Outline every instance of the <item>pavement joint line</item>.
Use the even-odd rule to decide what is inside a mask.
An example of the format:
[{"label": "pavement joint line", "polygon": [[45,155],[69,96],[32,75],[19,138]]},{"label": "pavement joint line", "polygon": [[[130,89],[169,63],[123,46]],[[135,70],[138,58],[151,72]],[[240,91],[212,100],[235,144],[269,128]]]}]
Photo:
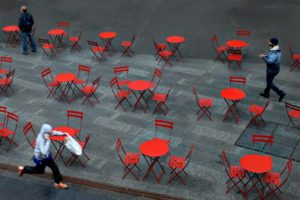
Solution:
[{"label": "pavement joint line", "polygon": [[[65,182],[74,184],[78,185],[92,188],[105,190],[120,193],[124,193],[130,195],[143,197],[158,200],[182,200],[184,199],[180,198],[174,196],[163,194],[152,192],[131,188],[123,187],[112,184],[102,182],[98,182],[85,179],[78,178],[70,176],[64,176],[64,180]],[[8,164],[4,163],[0,163],[0,170],[12,172],[18,173],[18,166]],[[43,178],[48,179],[52,179],[52,174],[47,172],[44,173],[46,174],[42,174],[36,175],[32,174],[32,176],[40,177]]]}]

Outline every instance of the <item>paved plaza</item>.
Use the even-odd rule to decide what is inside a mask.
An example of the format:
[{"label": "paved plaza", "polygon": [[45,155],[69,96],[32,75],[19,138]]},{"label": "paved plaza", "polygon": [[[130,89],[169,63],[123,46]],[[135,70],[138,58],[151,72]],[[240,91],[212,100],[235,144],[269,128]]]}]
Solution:
[{"label": "paved plaza", "polygon": [[[198,11],[195,6],[185,17],[182,12],[176,19],[182,16],[182,20],[163,30],[164,20],[159,25],[158,20],[176,17],[171,14],[173,6],[163,1],[134,1],[131,11],[127,4],[123,6],[116,0],[101,4],[94,1],[89,2],[99,5],[99,10],[91,6],[85,9],[86,4],[77,2],[71,5],[69,1],[63,0],[54,17],[57,1],[47,1],[40,6],[37,2],[31,4],[32,12],[36,18],[38,27],[37,36],[47,36],[47,31],[56,25],[60,14],[67,20],[74,21],[74,27],[88,29],[81,43],[84,50],[70,53],[69,49],[61,50],[55,58],[43,57],[41,48],[37,54],[22,55],[21,47],[13,48],[0,47],[0,55],[14,57],[13,67],[16,71],[15,79],[12,86],[17,93],[8,92],[8,98],[3,94],[0,98],[0,105],[19,115],[19,122],[15,139],[18,144],[6,152],[7,143],[2,142],[0,148],[0,163],[14,165],[33,165],[31,159],[33,151],[24,137],[22,129],[27,121],[32,121],[36,132],[44,122],[53,126],[66,125],[66,111],[70,109],[85,112],[81,135],[93,134],[86,150],[90,158],[85,169],[78,163],[66,168],[60,158],[56,161],[63,175],[112,185],[129,191],[133,189],[157,194],[158,199],[160,193],[174,199],[213,199],[217,200],[242,199],[242,195],[233,191],[225,195],[227,178],[220,157],[221,150],[226,150],[233,165],[238,165],[241,157],[245,154],[270,151],[269,149],[256,149],[249,146],[250,142],[242,145],[238,143],[241,138],[247,131],[246,127],[251,117],[247,109],[252,103],[264,105],[267,100],[259,96],[265,86],[265,64],[256,56],[267,48],[266,40],[275,34],[282,38],[284,57],[281,72],[275,81],[287,94],[284,100],[300,106],[300,69],[289,72],[290,61],[288,57],[287,44],[289,38],[296,42],[299,38],[293,30],[286,32],[271,23],[267,31],[261,21],[252,21],[262,17],[265,10],[287,13],[292,4],[281,7],[281,3],[273,2],[276,8],[258,1],[259,9],[255,10],[253,6],[248,6],[250,1],[227,1],[213,7],[211,1],[187,1],[173,1],[173,4],[184,9],[187,2],[193,3],[202,9]],[[173,67],[165,66],[158,90],[164,92],[172,88],[167,104],[171,110],[166,117],[159,113],[152,115],[155,103],[151,103],[146,114],[140,108],[133,112],[129,108],[126,113],[120,108],[114,110],[116,102],[108,82],[114,77],[113,66],[126,65],[130,66],[129,75],[130,80],[146,79],[150,81],[154,69],[159,66],[155,59],[151,36],[163,42],[167,36],[175,33],[184,36],[189,40],[182,45],[183,59],[178,63],[172,59]],[[155,129],[154,119],[166,119],[174,122],[174,128],[170,146],[170,154],[185,156],[191,145],[195,143],[195,151],[187,169],[186,187],[178,181],[168,182],[168,155],[161,160],[167,172],[163,177],[160,184],[156,182],[154,176],[150,175],[143,181],[138,181],[130,174],[123,180],[123,167],[115,151],[115,140],[120,136],[127,151],[138,152],[141,143],[153,137]],[[48,92],[40,75],[41,71],[50,66],[53,73],[70,72],[77,73],[78,64],[88,65],[92,67],[91,80],[101,75],[100,85],[96,94],[100,101],[92,108],[88,103],[81,105],[82,98],[78,98],[70,104],[63,101],[59,102],[53,98],[47,98]],[[235,36],[235,29],[247,25],[250,29],[254,27],[258,35],[252,37],[249,57],[244,59],[240,70],[234,63],[230,69],[226,63],[212,61],[215,55],[209,42],[210,35],[220,33],[224,41]],[[248,79],[244,89],[247,97],[238,104],[242,115],[237,125],[231,116],[223,123],[223,118],[228,106],[220,95],[221,90],[229,86],[228,75],[242,75]],[[97,39],[97,33],[111,29],[122,34],[113,43],[118,51],[102,62],[91,62],[92,54],[87,48],[86,39]],[[292,173],[281,194],[282,199],[300,199],[299,187],[300,169],[299,161],[300,149],[299,145],[292,150],[295,160]],[[276,94],[271,93],[270,103],[264,115],[268,127],[274,124],[287,125],[288,119],[283,101],[279,103]],[[192,85],[196,88],[201,97],[213,97],[213,105],[211,110],[213,122],[205,117],[197,121],[197,108],[192,91]],[[119,42],[128,38],[136,31],[138,38],[133,49],[135,53],[133,57],[121,56]],[[16,20],[5,17],[8,12],[3,7],[15,11],[17,16],[19,5],[14,1],[7,1],[0,9],[0,25],[14,24]],[[273,152],[273,171],[280,171],[287,161],[286,157]],[[299,141],[300,129],[288,130],[289,139],[293,144]],[[204,16],[216,8],[217,13],[211,24]],[[120,13],[117,20],[108,19],[116,13],[111,9],[116,7],[116,11],[125,10],[131,14]],[[142,156],[139,166],[142,170],[140,177],[146,172],[148,166]],[[286,130],[280,127],[275,133],[283,137]],[[107,14],[105,19],[96,17],[95,11]],[[186,20],[191,19],[199,12],[199,17],[188,25]],[[29,175],[25,175],[26,184],[36,185],[36,182],[27,179]],[[254,192],[249,195],[248,199],[260,199]],[[140,6],[145,6],[146,12],[135,12]],[[80,187],[71,183],[68,192]],[[45,10],[52,10],[51,17],[46,17]],[[63,156],[67,159],[71,154],[65,149]],[[280,151],[282,146],[276,145],[271,150]],[[251,21],[243,21],[247,16],[255,16]],[[285,17],[281,16],[278,23],[285,24]],[[246,9],[246,17],[237,18]],[[47,191],[47,184],[43,180],[42,187]],[[284,150],[289,151],[288,144],[284,144]],[[129,101],[135,102],[134,96],[130,96]],[[43,23],[37,20],[39,14]],[[296,15],[291,8],[291,16]],[[229,5],[238,2],[235,7]],[[48,186],[52,188],[51,179]],[[117,195],[111,199],[119,199]],[[86,14],[90,8],[90,15]],[[225,9],[219,12],[220,7]],[[81,10],[84,14],[78,14]],[[223,25],[229,22],[229,26]],[[165,13],[167,17],[162,17]]]}]

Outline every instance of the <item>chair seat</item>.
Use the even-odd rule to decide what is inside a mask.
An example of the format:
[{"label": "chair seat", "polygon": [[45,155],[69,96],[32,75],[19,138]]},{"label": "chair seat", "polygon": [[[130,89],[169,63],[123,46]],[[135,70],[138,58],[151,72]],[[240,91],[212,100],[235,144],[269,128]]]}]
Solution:
[{"label": "chair seat", "polygon": [[89,94],[93,93],[96,89],[96,88],[90,85],[87,85],[81,89],[82,92],[88,94]]},{"label": "chair seat", "polygon": [[300,111],[296,110],[292,110],[288,112],[288,115],[292,117],[300,119]]},{"label": "chair seat", "polygon": [[165,102],[167,98],[167,94],[155,93],[153,97],[153,100],[159,102],[163,102],[164,103]]},{"label": "chair seat", "polygon": [[125,97],[129,96],[129,95],[131,92],[127,90],[120,90],[117,94],[118,97]]},{"label": "chair seat", "polygon": [[48,86],[51,87],[58,87],[59,86],[59,82],[55,81],[48,83]]},{"label": "chair seat", "polygon": [[241,179],[245,177],[246,176],[246,172],[245,169],[244,169],[240,166],[230,166],[230,168],[229,172],[230,178],[232,178],[236,177]]},{"label": "chair seat", "polygon": [[13,80],[6,78],[2,78],[4,79],[0,79],[0,85],[9,85],[12,81]]},{"label": "chair seat", "polygon": [[249,108],[249,112],[254,113],[258,115],[261,115],[263,113],[264,107],[254,104],[252,104]]},{"label": "chair seat", "polygon": [[210,99],[200,99],[198,103],[199,103],[200,107],[211,107],[212,105],[212,98],[208,98]]},{"label": "chair seat", "polygon": [[279,186],[281,184],[281,180],[280,173],[274,172],[268,172],[264,174],[263,178],[263,182],[270,184],[275,184],[273,185]]},{"label": "chair seat", "polygon": [[138,164],[140,159],[140,154],[138,153],[127,152],[124,159],[124,162],[126,165],[131,164]]},{"label": "chair seat", "polygon": [[130,41],[123,41],[121,44],[121,46],[128,47],[132,45],[132,42]]},{"label": "chair seat", "polygon": [[167,50],[162,50],[164,51],[160,51],[159,54],[161,57],[168,57],[172,55],[173,53],[171,51]]},{"label": "chair seat", "polygon": [[86,83],[86,80],[82,80],[82,79],[77,78],[72,82],[75,84],[81,84]]},{"label": "chair seat", "polygon": [[128,85],[130,82],[130,80],[118,80],[118,85],[121,86]]},{"label": "chair seat", "polygon": [[97,47],[93,47],[92,50],[94,52],[101,52],[101,53],[105,51],[105,48],[100,46],[95,46]]},{"label": "chair seat", "polygon": [[80,145],[83,150],[86,144],[86,142],[84,141],[77,141],[79,145]]},{"label": "chair seat", "polygon": [[227,46],[219,46],[218,45],[217,50],[220,54],[220,52],[225,52],[227,50]]},{"label": "chair seat", "polygon": [[242,55],[238,54],[233,54],[231,52],[228,56],[228,60],[233,61],[241,61],[242,59]]},{"label": "chair seat", "polygon": [[36,145],[36,140],[35,138],[32,142],[33,147],[37,146]]},{"label": "chair seat", "polygon": [[0,70],[0,74],[7,74],[9,71],[1,68]]},{"label": "chair seat", "polygon": [[170,158],[169,163],[168,161],[168,166],[172,169],[183,169],[185,166],[185,158],[183,157],[175,156],[171,155]]},{"label": "chair seat", "polygon": [[69,37],[69,41],[74,42],[78,42],[79,41],[79,37]]},{"label": "chair seat", "polygon": [[14,134],[15,133],[8,128],[2,128],[0,131],[0,136],[3,137],[7,137]]},{"label": "chair seat", "polygon": [[46,43],[44,45],[43,43],[43,48],[46,49],[53,49],[56,47],[52,44]]},{"label": "chair seat", "polygon": [[296,60],[300,60],[300,54],[293,54],[293,59]]}]

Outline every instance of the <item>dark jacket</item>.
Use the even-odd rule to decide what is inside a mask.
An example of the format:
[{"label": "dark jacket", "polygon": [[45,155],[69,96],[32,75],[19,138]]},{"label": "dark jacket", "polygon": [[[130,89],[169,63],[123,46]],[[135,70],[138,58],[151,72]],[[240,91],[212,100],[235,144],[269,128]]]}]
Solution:
[{"label": "dark jacket", "polygon": [[267,72],[272,73],[279,73],[280,69],[281,50],[279,49],[275,50],[270,50],[268,54],[262,58],[266,63],[267,67]]},{"label": "dark jacket", "polygon": [[30,33],[32,31],[32,27],[34,23],[34,21],[33,16],[29,13],[22,13],[19,18],[19,22],[18,25],[21,31],[21,32]]}]

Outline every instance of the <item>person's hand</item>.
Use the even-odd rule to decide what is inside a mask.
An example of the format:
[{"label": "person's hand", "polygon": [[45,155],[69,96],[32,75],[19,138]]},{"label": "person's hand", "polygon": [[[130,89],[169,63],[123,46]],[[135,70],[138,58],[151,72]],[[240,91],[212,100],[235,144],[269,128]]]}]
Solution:
[{"label": "person's hand", "polygon": [[259,57],[262,58],[266,56],[265,54],[259,54]]},{"label": "person's hand", "polygon": [[50,136],[47,132],[44,136],[46,140],[50,140]]}]

